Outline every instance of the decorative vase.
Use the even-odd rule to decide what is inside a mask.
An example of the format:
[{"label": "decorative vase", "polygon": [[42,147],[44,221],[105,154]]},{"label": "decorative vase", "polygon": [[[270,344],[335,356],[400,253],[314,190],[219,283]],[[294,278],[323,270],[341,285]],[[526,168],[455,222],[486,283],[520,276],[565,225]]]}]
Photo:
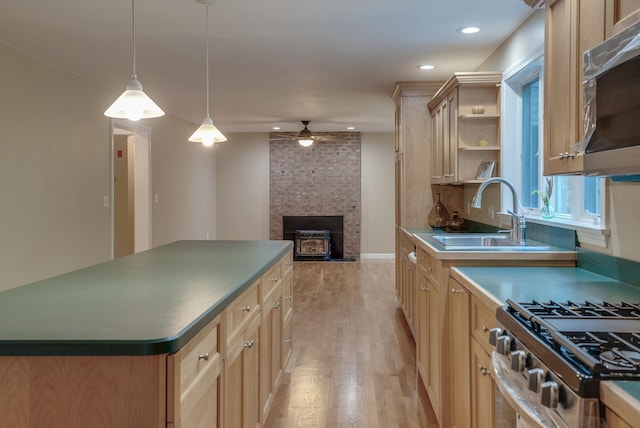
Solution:
[{"label": "decorative vase", "polygon": [[554,211],[552,207],[551,207],[549,203],[545,203],[540,209],[540,216],[544,219],[550,219],[554,217]]},{"label": "decorative vase", "polygon": [[447,226],[449,219],[449,214],[446,208],[440,199],[440,193],[438,193],[438,199],[435,205],[433,206],[428,215],[428,222],[429,226],[435,229],[441,229]]},{"label": "decorative vase", "polygon": [[463,228],[464,219],[459,216],[459,212],[458,211],[454,211],[452,216],[447,225],[447,230],[455,231],[459,231]]}]

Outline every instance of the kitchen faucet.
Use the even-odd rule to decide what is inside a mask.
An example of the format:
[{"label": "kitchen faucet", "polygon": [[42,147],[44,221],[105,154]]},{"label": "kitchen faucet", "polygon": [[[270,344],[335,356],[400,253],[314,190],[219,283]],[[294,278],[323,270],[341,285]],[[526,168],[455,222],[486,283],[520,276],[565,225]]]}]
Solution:
[{"label": "kitchen faucet", "polygon": [[518,245],[526,246],[526,223],[524,215],[519,214],[519,201],[516,189],[510,181],[501,177],[494,177],[486,180],[481,184],[472,200],[472,208],[481,208],[482,194],[484,190],[489,184],[496,183],[503,183],[512,191],[513,209],[507,212],[511,215],[511,222],[510,239]]}]

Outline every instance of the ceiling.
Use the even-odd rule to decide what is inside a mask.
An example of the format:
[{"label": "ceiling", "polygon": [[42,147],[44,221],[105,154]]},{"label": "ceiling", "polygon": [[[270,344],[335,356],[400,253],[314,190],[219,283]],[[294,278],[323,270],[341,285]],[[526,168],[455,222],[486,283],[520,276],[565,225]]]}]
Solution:
[{"label": "ceiling", "polygon": [[[222,132],[270,132],[273,126],[280,126],[283,132],[301,130],[300,120],[310,119],[313,131],[340,131],[351,125],[361,132],[394,132],[394,107],[390,98],[396,81],[445,80],[453,71],[472,71],[534,11],[518,0],[218,0],[210,7],[211,115]],[[103,86],[113,93],[113,99],[120,95],[131,75],[131,4],[129,0],[1,0],[0,5],[0,41],[24,51]],[[168,113],[200,125],[205,112],[205,6],[195,0],[136,0],[137,74],[147,94]],[[462,35],[456,29],[468,25],[481,27],[479,34]],[[425,63],[436,65],[433,71],[421,71],[416,66]]]}]

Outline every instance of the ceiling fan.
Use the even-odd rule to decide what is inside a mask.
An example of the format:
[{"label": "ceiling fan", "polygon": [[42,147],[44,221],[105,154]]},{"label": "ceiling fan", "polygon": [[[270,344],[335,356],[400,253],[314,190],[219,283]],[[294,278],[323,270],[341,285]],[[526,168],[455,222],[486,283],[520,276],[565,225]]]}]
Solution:
[{"label": "ceiling fan", "polygon": [[271,138],[270,141],[280,140],[284,140],[297,141],[301,146],[306,147],[310,147],[314,141],[329,141],[331,139],[320,136],[314,134],[308,127],[310,120],[301,120],[304,127],[298,134],[298,135],[293,137],[284,135],[280,138]]}]

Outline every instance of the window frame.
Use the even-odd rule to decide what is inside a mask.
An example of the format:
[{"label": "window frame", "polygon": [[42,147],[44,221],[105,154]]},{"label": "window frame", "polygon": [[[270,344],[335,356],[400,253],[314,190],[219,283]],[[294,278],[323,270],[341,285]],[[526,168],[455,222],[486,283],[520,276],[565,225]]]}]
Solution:
[{"label": "window frame", "polygon": [[[529,55],[503,72],[501,98],[502,111],[501,128],[502,139],[500,161],[503,176],[512,181],[517,190],[522,193],[522,177],[521,173],[523,112],[522,99],[522,86],[537,77],[540,82],[539,92],[540,106],[544,105],[544,69],[543,65],[544,55],[544,46],[540,46]],[[589,243],[596,246],[606,246],[606,239],[609,233],[606,222],[607,212],[606,196],[607,192],[607,180],[600,177],[600,215],[595,219],[584,211],[584,190],[582,181],[570,177],[574,191],[578,192],[583,197],[571,199],[571,216],[561,214],[549,220],[540,218],[539,208],[522,209],[527,221],[574,229]],[[539,146],[538,175],[542,182],[544,162],[544,125],[543,108],[539,108],[538,116],[539,132]],[[501,192],[501,207],[512,207],[512,201],[510,192]],[[504,215],[507,211],[503,208],[501,212],[501,225],[510,225],[510,218]]]}]

